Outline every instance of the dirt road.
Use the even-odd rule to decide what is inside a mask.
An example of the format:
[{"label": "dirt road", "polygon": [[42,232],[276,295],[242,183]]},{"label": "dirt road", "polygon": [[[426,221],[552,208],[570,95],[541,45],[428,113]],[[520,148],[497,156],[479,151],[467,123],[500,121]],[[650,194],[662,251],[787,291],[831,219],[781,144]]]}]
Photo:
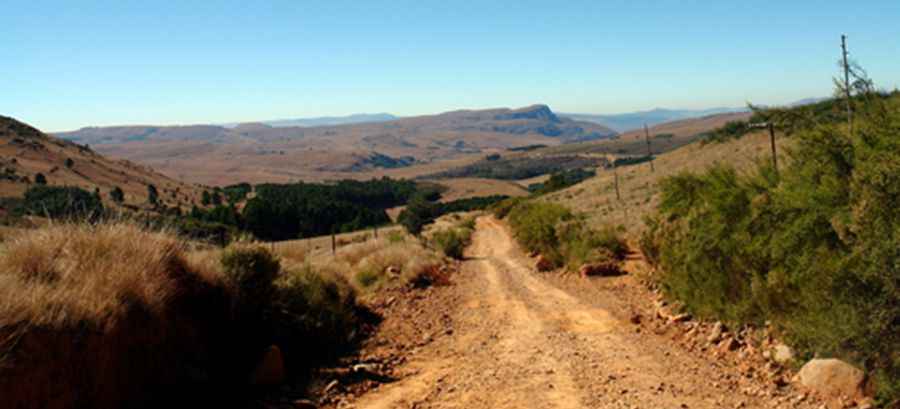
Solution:
[{"label": "dirt road", "polygon": [[472,244],[456,282],[461,295],[460,306],[446,306],[453,317],[452,330],[413,355],[403,370],[410,375],[361,396],[352,406],[356,408],[714,408],[767,407],[804,407],[803,403],[770,395],[762,399],[749,398],[735,390],[734,382],[719,382],[730,377],[718,366],[688,353],[663,337],[636,332],[634,324],[617,318],[596,304],[562,290],[534,271],[503,224],[490,217],[481,217]]}]

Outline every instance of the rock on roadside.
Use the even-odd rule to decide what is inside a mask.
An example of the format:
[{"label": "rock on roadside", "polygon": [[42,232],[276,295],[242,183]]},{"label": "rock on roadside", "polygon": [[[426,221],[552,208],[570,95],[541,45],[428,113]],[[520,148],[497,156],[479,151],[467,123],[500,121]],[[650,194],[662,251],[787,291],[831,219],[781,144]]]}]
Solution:
[{"label": "rock on roadside", "polygon": [[280,348],[276,345],[272,345],[267,349],[262,358],[253,371],[250,378],[251,385],[277,385],[283,382],[286,376],[283,358]]},{"label": "rock on roadside", "polygon": [[865,377],[863,372],[851,365],[837,359],[813,359],[803,366],[797,376],[798,380],[801,385],[825,396],[854,398],[862,396],[862,388]]}]

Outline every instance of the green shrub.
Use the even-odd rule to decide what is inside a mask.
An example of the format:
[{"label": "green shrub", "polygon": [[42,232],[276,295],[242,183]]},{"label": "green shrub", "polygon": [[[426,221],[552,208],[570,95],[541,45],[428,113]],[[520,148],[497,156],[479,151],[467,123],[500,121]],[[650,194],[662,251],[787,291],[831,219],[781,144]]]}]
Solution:
[{"label": "green shrub", "polygon": [[357,313],[356,294],[347,281],[340,276],[315,270],[310,264],[298,269],[286,271],[275,281],[273,301],[269,313],[274,343],[283,347],[289,365],[295,367],[305,367],[336,355],[352,342],[359,320]]},{"label": "green shrub", "polygon": [[377,271],[373,269],[369,268],[365,268],[357,271],[354,277],[355,281],[363,288],[369,288],[381,281],[383,275],[383,271]]},{"label": "green shrub", "polygon": [[24,213],[54,218],[73,219],[83,219],[101,216],[103,212],[102,203],[96,196],[85,190],[77,187],[66,187],[39,185],[33,185],[26,190],[22,204]]},{"label": "green shrub", "polygon": [[437,231],[433,234],[431,240],[435,247],[441,251],[446,256],[456,259],[462,259],[464,250],[471,241],[472,230],[467,228],[454,228]]},{"label": "green shrub", "polygon": [[753,175],[741,175],[729,167],[718,165],[699,175],[683,174],[664,180],[661,185],[662,198],[658,216],[648,223],[649,228],[641,242],[649,258],[659,264],[664,274],[659,278],[666,292],[682,301],[694,314],[741,323],[773,322],[795,346],[806,353],[841,357],[866,368],[875,375],[880,398],[885,402],[900,399],[900,330],[900,214],[895,207],[900,201],[900,94],[888,99],[872,98],[866,104],[856,103],[852,135],[843,122],[818,124],[797,130],[792,136],[794,143],[787,166],[778,174],[768,165],[760,165]]},{"label": "green shrub", "polygon": [[406,239],[406,237],[403,232],[399,231],[390,231],[387,235],[387,239],[390,244],[395,244],[404,242]]},{"label": "green shrub", "polygon": [[610,261],[621,261],[627,253],[627,247],[617,230],[610,227],[606,227],[599,230],[594,230],[586,227],[583,220],[576,220],[563,223],[557,226],[557,241],[560,247],[560,253],[564,256],[565,263],[570,270],[575,270],[585,263],[590,263]]},{"label": "green shrub", "polygon": [[539,253],[555,267],[565,266],[570,270],[574,271],[586,263],[603,262],[609,261],[618,262],[622,260],[627,252],[627,246],[621,238],[619,230],[608,227],[597,230],[589,228],[582,216],[572,214],[568,209],[557,204],[529,201],[520,201],[509,210],[507,219],[519,243],[529,251]]},{"label": "green shrub", "polygon": [[496,217],[501,219],[506,218],[509,212],[517,205],[525,200],[524,198],[516,197],[512,197],[496,203],[488,207],[488,210],[492,212]]},{"label": "green shrub", "polygon": [[572,220],[574,216],[565,208],[557,204],[527,201],[516,205],[509,211],[507,219],[515,234],[517,241],[528,251],[540,253],[554,265],[561,266],[565,260],[557,241],[557,226],[562,222]]},{"label": "green shrub", "polygon": [[235,244],[223,251],[220,261],[223,267],[225,274],[229,281],[238,291],[241,297],[249,301],[260,302],[271,295],[274,289],[273,284],[280,271],[280,262],[268,249],[260,245]]}]

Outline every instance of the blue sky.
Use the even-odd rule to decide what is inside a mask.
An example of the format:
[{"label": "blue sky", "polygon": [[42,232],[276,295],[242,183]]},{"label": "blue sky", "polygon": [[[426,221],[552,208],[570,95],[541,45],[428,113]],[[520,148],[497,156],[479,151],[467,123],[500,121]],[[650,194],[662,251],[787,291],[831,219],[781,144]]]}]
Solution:
[{"label": "blue sky", "polygon": [[900,87],[900,1],[600,1],[273,1],[269,2],[227,1],[20,1],[4,2],[0,36],[0,114],[12,116],[50,132],[91,125],[211,123],[373,112],[413,115],[463,108],[514,107],[543,102],[560,112],[611,113],[664,107],[697,108],[781,103],[830,94],[841,32],[848,34],[852,55],[881,87]]}]

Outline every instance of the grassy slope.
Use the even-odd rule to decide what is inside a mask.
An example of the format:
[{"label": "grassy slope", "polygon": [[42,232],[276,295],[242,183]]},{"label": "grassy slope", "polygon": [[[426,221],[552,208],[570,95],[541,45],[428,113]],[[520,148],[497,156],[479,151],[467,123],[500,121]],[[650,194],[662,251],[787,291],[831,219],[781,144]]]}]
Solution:
[{"label": "grassy slope", "polygon": [[[190,203],[194,201],[198,203],[202,189],[198,186],[181,182],[158,173],[147,167],[123,160],[110,159],[73,143],[43,134],[38,130],[11,118],[0,116],[0,168],[12,168],[17,176],[24,176],[33,182],[37,173],[44,173],[50,186],[77,186],[90,191],[100,188],[105,205],[112,206],[108,193],[113,187],[118,186],[124,191],[127,204],[140,205],[147,203],[147,184],[153,184],[158,188],[161,201],[170,207],[179,204],[185,208],[190,208]],[[21,196],[30,184],[5,179],[0,181],[0,196],[11,197]],[[72,159],[75,165],[70,168],[65,166],[66,159]]]},{"label": "grassy slope", "polygon": [[[597,176],[579,184],[547,196],[543,200],[561,203],[575,211],[587,214],[590,224],[597,226],[606,224],[623,225],[627,230],[630,238],[634,238],[644,227],[642,217],[655,209],[658,199],[658,183],[662,178],[676,174],[682,171],[700,171],[717,162],[729,163],[740,169],[748,169],[757,159],[770,159],[770,147],[768,135],[764,133],[752,133],[741,139],[724,143],[702,145],[697,142],[658,156],[654,162],[655,171],[651,172],[649,163],[618,168],[622,200],[617,202],[614,186],[614,170],[600,170]],[[778,138],[778,145],[783,145],[785,141]]]}]

